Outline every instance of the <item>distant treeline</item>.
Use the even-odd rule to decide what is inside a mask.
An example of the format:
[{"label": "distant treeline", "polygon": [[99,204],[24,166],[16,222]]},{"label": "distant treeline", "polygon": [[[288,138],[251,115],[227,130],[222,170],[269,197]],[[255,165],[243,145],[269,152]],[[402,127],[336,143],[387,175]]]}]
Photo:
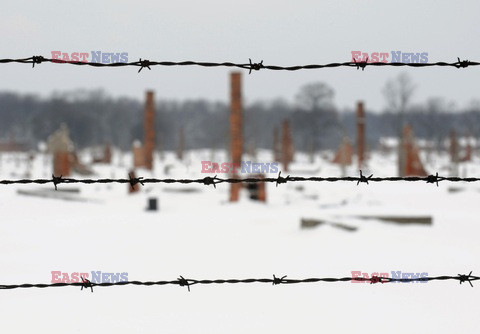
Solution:
[{"label": "distant treeline", "polygon": [[[48,98],[5,92],[0,93],[0,141],[12,140],[28,143],[32,148],[36,148],[38,142],[47,140],[48,136],[64,123],[68,125],[71,137],[77,147],[82,148],[100,145],[108,142],[125,150],[129,149],[135,139],[143,140],[143,123],[144,101],[127,98],[112,98],[100,90],[54,94]],[[274,128],[281,130],[281,122],[289,118],[296,150],[307,151],[337,147],[345,134],[355,141],[355,110],[343,110],[339,112],[332,104],[318,105],[313,109],[279,99],[267,102],[257,102],[244,106],[244,138],[245,148],[249,145],[258,148],[272,149]],[[229,141],[229,103],[203,100],[169,101],[164,100],[156,100],[156,113],[157,147],[166,150],[176,149],[178,144],[180,128],[184,128],[186,148],[227,148]],[[445,103],[438,100],[409,108],[404,119],[412,125],[417,138],[424,138],[439,143],[446,138],[451,130],[455,129],[459,136],[469,134],[477,138],[480,137],[480,107],[453,112],[447,108]],[[399,119],[397,114],[385,112],[379,113],[366,110],[366,128],[368,147],[376,147],[380,137],[397,137]]]}]

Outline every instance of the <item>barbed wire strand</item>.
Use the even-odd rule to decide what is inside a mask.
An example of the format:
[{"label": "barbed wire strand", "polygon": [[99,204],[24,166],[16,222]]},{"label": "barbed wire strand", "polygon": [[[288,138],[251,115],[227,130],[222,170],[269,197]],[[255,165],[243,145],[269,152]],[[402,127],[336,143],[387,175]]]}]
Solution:
[{"label": "barbed wire strand", "polygon": [[400,282],[406,283],[417,282],[456,280],[461,284],[467,282],[473,287],[472,281],[480,280],[479,276],[472,276],[472,271],[468,274],[458,274],[455,276],[441,276],[413,278],[394,278],[379,276],[373,276],[369,278],[360,277],[322,278],[288,279],[286,275],[281,277],[265,278],[229,279],[204,279],[200,280],[194,279],[188,279],[181,276],[175,280],[147,281],[134,281],[112,282],[95,283],[82,277],[82,282],[66,283],[38,284],[0,284],[0,289],[37,288],[47,288],[71,286],[80,286],[81,290],[90,288],[93,293],[93,287],[104,287],[132,285],[141,286],[170,285],[178,285],[182,287],[187,287],[189,292],[191,286],[196,285],[236,284],[265,283],[274,285],[289,284],[314,283],[323,282],[367,282],[371,284],[381,283]]},{"label": "barbed wire strand", "polygon": [[211,68],[214,67],[220,67],[239,68],[249,70],[249,74],[253,71],[258,71],[262,69],[277,71],[294,71],[308,69],[316,69],[346,67],[353,67],[364,70],[367,66],[381,67],[385,66],[402,67],[404,66],[417,68],[424,67],[445,67],[466,68],[470,66],[479,66],[480,62],[465,60],[461,60],[458,56],[456,62],[413,63],[397,62],[392,62],[388,63],[382,62],[368,62],[368,58],[363,61],[357,61],[354,57],[352,62],[339,62],[323,64],[296,65],[292,66],[264,65],[263,60],[258,63],[253,62],[249,58],[249,63],[215,62],[182,61],[178,62],[170,61],[152,61],[145,59],[133,62],[124,62],[104,63],[62,60],[46,58],[42,56],[31,56],[33,57],[14,59],[0,59],[0,64],[12,63],[31,64],[33,66],[46,62],[58,64],[67,64],[83,66],[100,67],[119,67],[132,66],[139,67],[138,73],[145,68],[151,70],[151,66],[198,66]]},{"label": "barbed wire strand", "polygon": [[260,177],[236,178],[219,178],[216,174],[215,177],[208,176],[203,178],[191,179],[176,179],[168,178],[164,179],[154,178],[132,177],[130,174],[128,179],[119,178],[117,179],[108,178],[98,179],[85,179],[65,178],[62,176],[54,176],[53,174],[51,179],[22,179],[14,180],[8,179],[0,180],[0,184],[4,185],[21,184],[44,184],[53,183],[56,190],[59,184],[67,184],[74,183],[89,184],[100,183],[104,184],[111,183],[129,184],[133,187],[138,184],[144,185],[146,184],[165,183],[170,184],[174,183],[187,184],[195,183],[199,184],[216,186],[217,184],[226,183],[258,183],[267,182],[279,184],[285,184],[289,182],[338,182],[342,181],[362,183],[377,182],[398,182],[402,181],[409,182],[424,182],[438,185],[438,183],[443,181],[454,182],[479,182],[480,178],[474,177],[444,177],[437,174],[423,177],[418,176],[398,177],[373,177],[373,174],[367,177],[360,171],[360,176],[356,177],[346,176],[348,177],[324,177],[314,176],[310,177],[290,176],[285,177],[281,176],[281,171],[276,178]]}]

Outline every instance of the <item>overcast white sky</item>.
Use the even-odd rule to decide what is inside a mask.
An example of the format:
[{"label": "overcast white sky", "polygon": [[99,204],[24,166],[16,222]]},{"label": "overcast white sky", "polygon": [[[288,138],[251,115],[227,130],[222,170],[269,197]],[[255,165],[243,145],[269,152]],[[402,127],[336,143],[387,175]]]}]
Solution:
[{"label": "overcast white sky", "polygon": [[[4,1],[0,11],[0,58],[15,58],[39,55],[50,57],[52,49],[67,52],[89,52],[93,50],[108,52],[128,52],[130,62],[140,59],[180,61],[184,60],[248,62],[248,58],[273,65],[292,65],[349,61],[351,50],[370,52],[388,52],[395,50],[406,52],[428,52],[430,61],[453,61],[457,58],[480,61],[480,1],[346,1],[228,1],[72,1]],[[205,98],[228,101],[228,68],[215,69],[191,67],[153,67],[138,74],[135,67],[113,68],[93,68],[44,63],[32,69],[31,65],[13,64],[0,64],[0,90],[34,93],[45,96],[52,92],[82,88],[104,88],[110,95],[143,98],[145,89],[154,89],[158,98]],[[301,85],[315,81],[325,81],[335,90],[335,103],[340,109],[354,105],[358,99],[364,100],[368,109],[380,110],[386,105],[381,90],[387,80],[406,70],[417,86],[413,102],[421,102],[430,97],[441,96],[461,107],[469,104],[472,99],[480,99],[480,67],[463,69],[447,68],[398,69],[389,67],[377,68],[369,67],[362,72],[349,68],[276,72],[264,70],[243,76],[244,97],[246,102],[282,97],[291,101]]]}]

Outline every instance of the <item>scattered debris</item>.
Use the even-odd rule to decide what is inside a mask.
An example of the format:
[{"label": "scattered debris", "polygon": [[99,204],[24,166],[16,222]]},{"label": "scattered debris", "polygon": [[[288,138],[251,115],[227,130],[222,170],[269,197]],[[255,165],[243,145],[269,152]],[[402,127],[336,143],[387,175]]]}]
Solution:
[{"label": "scattered debris", "polygon": [[465,191],[466,189],[462,187],[448,187],[447,189],[449,193],[455,193]]},{"label": "scattered debris", "polygon": [[157,198],[155,197],[151,197],[153,198],[148,198],[148,206],[146,210],[149,211],[158,211]]},{"label": "scattered debris", "polygon": [[321,225],[325,224],[328,225],[347,231],[352,232],[357,231],[358,227],[347,225],[343,223],[341,223],[333,222],[322,219],[323,220],[317,219],[310,219],[302,218],[301,221],[301,228],[312,228]]},{"label": "scattered debris", "polygon": [[63,189],[63,187],[58,187],[58,190],[52,189],[43,188],[35,190],[18,189],[17,192],[20,195],[32,196],[36,197],[52,199],[57,199],[70,201],[85,202],[92,202],[101,203],[101,201],[95,199],[91,199],[79,196],[80,190],[77,188],[67,188]]},{"label": "scattered debris", "polygon": [[164,188],[161,190],[165,192],[176,193],[196,193],[201,192],[201,189],[197,188],[180,187],[178,188]]},{"label": "scattered debris", "polygon": [[365,219],[375,219],[387,222],[391,222],[401,224],[417,224],[432,225],[434,219],[430,216],[387,216],[365,215],[361,215],[359,216],[355,216],[356,218]]}]

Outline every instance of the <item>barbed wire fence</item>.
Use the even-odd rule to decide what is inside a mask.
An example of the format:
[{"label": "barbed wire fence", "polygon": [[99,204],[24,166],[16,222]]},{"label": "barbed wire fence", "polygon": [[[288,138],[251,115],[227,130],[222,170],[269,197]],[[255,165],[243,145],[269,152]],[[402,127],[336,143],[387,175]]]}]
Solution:
[{"label": "barbed wire fence", "polygon": [[357,182],[357,186],[361,183],[378,182],[424,182],[438,185],[438,183],[443,181],[454,182],[479,182],[480,178],[474,177],[443,177],[436,174],[423,177],[373,177],[373,174],[367,177],[360,171],[359,177],[316,177],[318,176],[309,177],[289,176],[285,177],[281,176],[281,171],[276,178],[260,177],[236,178],[219,178],[217,175],[213,177],[209,176],[203,178],[191,179],[176,179],[168,178],[164,179],[154,178],[133,177],[130,173],[128,178],[123,178],[113,179],[109,178],[99,179],[85,179],[65,178],[62,176],[54,176],[53,174],[51,179],[29,179],[7,180],[0,180],[0,184],[4,185],[21,184],[45,184],[52,183],[57,191],[58,184],[68,184],[72,183],[89,184],[99,183],[104,184],[111,183],[130,184],[132,188],[138,184],[142,185],[163,183],[170,184],[171,183],[213,185],[215,188],[217,184],[226,183],[275,183],[276,186],[290,182],[339,182],[343,181],[350,182]]},{"label": "barbed wire fence", "polygon": [[[80,183],[84,184],[103,183],[112,183],[129,184],[132,188],[138,184],[172,183],[214,185],[225,183],[248,183],[271,182],[277,185],[292,182],[338,182],[342,181],[362,183],[377,182],[423,182],[437,184],[444,181],[453,182],[479,182],[480,178],[446,177],[432,174],[424,177],[373,177],[373,173],[367,177],[360,171],[360,175],[356,177],[304,177],[292,176],[282,177],[280,172],[276,178],[258,178],[254,177],[244,178],[219,178],[218,176],[193,179],[166,179],[134,177],[114,179],[110,178],[100,179],[78,179],[52,175],[52,179],[34,179],[0,180],[0,184],[4,185],[21,184],[46,184],[53,183],[56,191],[58,185],[67,183]],[[317,64],[286,66],[269,65],[263,64],[263,60],[258,63],[252,62],[250,58],[248,63],[182,61],[182,62],[141,60],[133,62],[99,63],[45,58],[41,56],[33,56],[28,58],[8,59],[0,59],[0,64],[17,63],[34,65],[44,63],[65,64],[96,67],[123,67],[128,66],[139,67],[138,73],[146,68],[151,70],[151,66],[197,66],[210,68],[217,67],[237,68],[248,70],[249,74],[253,71],[265,70],[282,71],[295,71],[299,70],[350,67],[364,70],[367,66],[380,67],[411,67],[415,68],[432,67],[454,67],[458,69],[480,65],[480,62],[459,59],[455,62],[416,63],[405,63],[399,62],[391,63],[379,62],[357,61],[354,57],[353,62],[339,62],[324,64]],[[175,280],[153,281],[136,281],[95,283],[82,277],[82,282],[42,284],[0,284],[0,289],[6,290],[24,288],[47,288],[73,286],[89,289],[93,292],[93,287],[102,287],[135,285],[140,286],[177,285],[189,288],[194,285],[265,283],[274,285],[328,282],[366,282],[372,284],[381,283],[404,282],[404,283],[454,280],[461,284],[467,282],[473,287],[472,281],[480,280],[479,276],[472,276],[472,271],[468,274],[458,274],[454,276],[443,276],[412,278],[394,278],[379,276],[373,276],[369,278],[357,277],[288,279],[287,276],[268,278],[229,279],[189,279],[181,276]]]},{"label": "barbed wire fence", "polygon": [[263,64],[263,60],[258,63],[252,62],[251,58],[248,63],[217,62],[181,61],[182,62],[164,61],[152,61],[145,59],[140,59],[134,62],[125,62],[103,63],[80,61],[70,61],[59,59],[46,58],[42,56],[33,56],[28,58],[8,59],[0,59],[0,64],[14,63],[27,64],[32,64],[32,68],[37,64],[46,63],[44,62],[59,64],[67,64],[83,66],[89,66],[98,68],[103,67],[121,67],[130,66],[139,67],[138,73],[145,68],[151,70],[151,66],[165,66],[169,67],[176,66],[196,66],[212,68],[217,67],[239,68],[249,70],[249,74],[253,71],[265,70],[282,71],[295,71],[309,69],[317,69],[347,67],[353,67],[364,70],[367,66],[380,67],[388,66],[389,67],[412,67],[416,68],[427,67],[445,67],[466,68],[470,66],[479,66],[480,62],[465,60],[461,60],[458,56],[456,62],[413,63],[397,62],[368,62],[368,58],[363,61],[358,61],[354,58],[349,62],[338,62],[323,64],[314,64],[287,66],[269,65]]},{"label": "barbed wire fence", "polygon": [[47,288],[73,286],[80,286],[81,290],[90,288],[93,293],[93,287],[104,287],[134,285],[138,286],[177,285],[183,287],[187,287],[189,292],[191,286],[196,285],[242,284],[261,283],[266,283],[274,285],[328,282],[332,283],[339,282],[349,282],[356,283],[367,282],[371,284],[382,283],[400,282],[407,283],[418,282],[425,283],[431,281],[440,281],[453,280],[457,281],[461,284],[467,282],[473,287],[472,281],[480,280],[479,276],[472,276],[472,271],[468,274],[458,274],[455,276],[444,276],[409,278],[398,278],[379,276],[374,275],[368,278],[362,277],[320,278],[288,279],[286,275],[281,277],[265,278],[231,279],[204,279],[200,280],[194,279],[188,279],[181,276],[175,280],[149,281],[133,281],[111,282],[95,283],[85,278],[81,277],[82,282],[64,283],[40,284],[24,284],[0,285],[0,289],[37,288]]}]

